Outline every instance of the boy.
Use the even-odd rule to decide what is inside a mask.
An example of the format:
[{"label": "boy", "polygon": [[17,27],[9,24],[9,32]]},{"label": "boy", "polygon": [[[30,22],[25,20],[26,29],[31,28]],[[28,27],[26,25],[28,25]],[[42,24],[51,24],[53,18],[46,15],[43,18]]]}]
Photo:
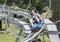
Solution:
[{"label": "boy", "polygon": [[39,23],[41,19],[42,21],[42,18],[41,17],[36,10],[37,9],[33,7],[31,11],[31,19],[29,21],[32,27],[34,22],[35,22]]}]

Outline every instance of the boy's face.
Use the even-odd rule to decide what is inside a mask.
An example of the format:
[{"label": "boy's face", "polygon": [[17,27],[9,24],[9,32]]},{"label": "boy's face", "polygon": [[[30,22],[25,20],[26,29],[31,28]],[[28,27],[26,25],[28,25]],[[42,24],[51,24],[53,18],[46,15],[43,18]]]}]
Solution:
[{"label": "boy's face", "polygon": [[31,13],[32,13],[33,16],[35,13],[35,11],[33,9]]}]

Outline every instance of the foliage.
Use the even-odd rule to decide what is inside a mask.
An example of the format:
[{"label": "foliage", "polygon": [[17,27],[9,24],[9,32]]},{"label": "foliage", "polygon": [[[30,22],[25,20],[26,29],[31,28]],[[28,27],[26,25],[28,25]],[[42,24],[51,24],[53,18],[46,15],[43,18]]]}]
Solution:
[{"label": "foliage", "polygon": [[[44,11],[43,8],[47,7],[49,3],[48,4],[48,0],[31,0],[30,8],[29,9],[33,7],[37,7],[35,8],[41,13],[46,11],[46,8]],[[14,5],[19,7],[20,8],[26,9],[27,8],[29,4],[29,0],[7,0],[6,5],[13,6],[14,6]],[[1,2],[3,5],[4,1],[5,0],[0,0],[0,4]]]}]

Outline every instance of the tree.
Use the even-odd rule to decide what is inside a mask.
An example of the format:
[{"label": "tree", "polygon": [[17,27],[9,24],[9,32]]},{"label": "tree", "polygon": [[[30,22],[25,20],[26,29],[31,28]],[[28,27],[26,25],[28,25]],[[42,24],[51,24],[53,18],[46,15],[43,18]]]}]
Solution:
[{"label": "tree", "polygon": [[[52,16],[52,20],[55,22],[60,19],[60,0],[52,0],[52,6],[51,10],[52,8],[52,14],[53,12]],[[60,21],[58,24],[57,22],[57,28],[59,32],[60,30]]]},{"label": "tree", "polygon": [[0,4],[3,4],[4,2],[4,0],[0,0]]}]

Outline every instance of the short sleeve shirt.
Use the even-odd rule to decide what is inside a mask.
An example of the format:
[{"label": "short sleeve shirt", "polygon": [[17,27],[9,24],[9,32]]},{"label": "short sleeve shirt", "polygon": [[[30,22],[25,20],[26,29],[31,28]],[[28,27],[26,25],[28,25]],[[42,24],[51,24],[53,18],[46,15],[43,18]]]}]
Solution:
[{"label": "short sleeve shirt", "polygon": [[37,16],[40,20],[42,20],[41,16],[37,13],[36,12],[33,16],[32,14],[30,19],[34,20]]}]

